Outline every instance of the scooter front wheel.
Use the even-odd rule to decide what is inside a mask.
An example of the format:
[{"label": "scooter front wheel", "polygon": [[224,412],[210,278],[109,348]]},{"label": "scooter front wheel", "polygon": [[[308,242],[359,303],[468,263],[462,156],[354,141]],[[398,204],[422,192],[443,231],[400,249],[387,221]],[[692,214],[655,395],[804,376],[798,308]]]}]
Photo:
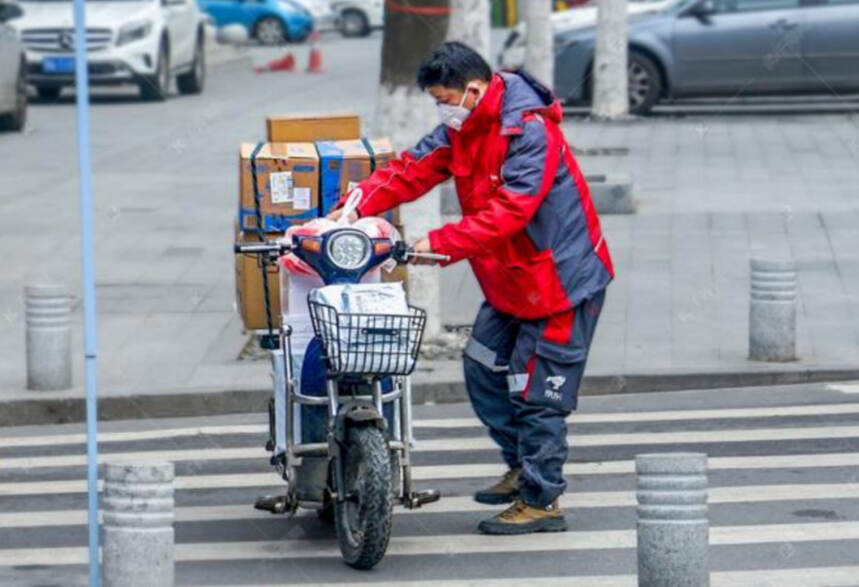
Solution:
[{"label": "scooter front wheel", "polygon": [[391,471],[390,454],[381,430],[372,426],[350,428],[348,435],[348,444],[344,451],[344,475],[345,499],[336,501],[335,513],[338,539],[342,556],[347,564],[358,569],[370,569],[381,561],[386,551],[390,536],[392,519]]}]

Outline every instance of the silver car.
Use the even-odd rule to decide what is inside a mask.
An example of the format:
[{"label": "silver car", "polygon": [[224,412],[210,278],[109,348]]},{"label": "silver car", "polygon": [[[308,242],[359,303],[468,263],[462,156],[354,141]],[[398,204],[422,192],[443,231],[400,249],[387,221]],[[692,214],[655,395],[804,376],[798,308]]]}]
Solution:
[{"label": "silver car", "polygon": [[21,16],[22,10],[18,5],[7,0],[0,0],[0,128],[18,131],[23,129],[26,121],[27,103],[26,63],[23,49],[18,40],[16,32],[8,25],[8,21]]},{"label": "silver car", "polygon": [[[678,0],[660,6],[658,10],[629,15],[629,82],[630,110],[635,113],[645,113],[661,99],[778,94],[841,94],[859,91],[859,0]],[[595,26],[555,31],[555,90],[559,96],[570,101],[586,101],[590,98],[595,35]]]}]

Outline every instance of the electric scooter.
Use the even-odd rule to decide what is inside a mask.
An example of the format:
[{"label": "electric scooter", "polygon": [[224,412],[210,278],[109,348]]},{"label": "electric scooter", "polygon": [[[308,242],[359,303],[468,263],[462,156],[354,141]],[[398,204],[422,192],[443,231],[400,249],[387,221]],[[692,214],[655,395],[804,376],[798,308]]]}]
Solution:
[{"label": "electric scooter", "polygon": [[[414,371],[426,320],[425,311],[409,305],[407,314],[348,313],[314,299],[311,291],[307,304],[315,336],[303,353],[300,380],[296,378],[291,341],[292,329],[286,324],[274,333],[272,356],[274,393],[269,405],[269,439],[266,448],[272,452],[271,461],[286,483],[285,495],[260,499],[256,507],[276,513],[294,513],[299,507],[315,509],[320,519],[335,524],[342,557],[349,566],[369,570],[383,558],[389,541],[394,503],[411,509],[440,499],[437,490],[416,491],[411,479],[412,415],[410,374]],[[355,228],[338,228],[318,236],[294,235],[291,243],[276,241],[234,245],[234,253],[264,256],[264,263],[275,262],[282,255],[292,253],[313,268],[327,285],[359,283],[364,275],[390,258],[404,264],[412,257],[448,260],[444,255],[413,252],[402,242],[372,238]]]}]

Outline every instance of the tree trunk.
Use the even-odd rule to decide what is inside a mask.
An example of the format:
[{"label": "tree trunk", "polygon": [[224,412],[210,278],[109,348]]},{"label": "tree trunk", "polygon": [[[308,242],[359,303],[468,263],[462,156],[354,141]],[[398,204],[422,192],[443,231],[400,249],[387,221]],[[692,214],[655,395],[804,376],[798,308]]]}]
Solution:
[{"label": "tree trunk", "polygon": [[[388,136],[397,150],[412,147],[422,136],[434,128],[439,122],[433,101],[420,90],[416,83],[417,70],[425,57],[445,41],[450,21],[445,9],[449,8],[449,0],[396,0],[393,4],[403,10],[392,9],[390,3],[386,9],[383,39],[381,72],[373,131],[376,136]],[[439,271],[438,267],[410,265],[408,270],[410,302],[427,311],[426,338],[435,338],[441,333]],[[406,239],[411,242],[423,237],[430,230],[441,226],[441,210],[439,190],[437,189],[414,202],[402,206],[401,214]]]},{"label": "tree trunk", "polygon": [[527,25],[527,39],[524,69],[548,87],[553,87],[554,77],[554,34],[551,17],[552,13],[552,4],[550,0],[533,0],[527,3],[525,17]]},{"label": "tree trunk", "polygon": [[596,52],[593,70],[593,91],[592,114],[596,118],[609,120],[627,117],[629,111],[627,57],[628,50],[627,27],[627,0],[599,0],[598,9]]},{"label": "tree trunk", "polygon": [[488,63],[492,62],[490,51],[490,4],[488,0],[451,0],[451,6],[452,10],[448,35],[448,40],[456,40],[464,43],[480,54]]}]

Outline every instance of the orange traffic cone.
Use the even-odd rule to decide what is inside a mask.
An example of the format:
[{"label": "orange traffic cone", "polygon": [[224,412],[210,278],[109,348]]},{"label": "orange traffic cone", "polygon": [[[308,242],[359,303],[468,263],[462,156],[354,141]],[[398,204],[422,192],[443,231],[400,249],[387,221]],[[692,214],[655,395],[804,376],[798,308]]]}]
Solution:
[{"label": "orange traffic cone", "polygon": [[317,31],[311,34],[310,39],[310,51],[307,72],[310,73],[322,73],[322,55],[317,45],[319,38],[319,32]]},{"label": "orange traffic cone", "polygon": [[268,63],[267,65],[255,67],[254,69],[255,73],[282,71],[293,71],[295,67],[295,59],[291,52],[287,52],[282,58],[276,59]]}]

